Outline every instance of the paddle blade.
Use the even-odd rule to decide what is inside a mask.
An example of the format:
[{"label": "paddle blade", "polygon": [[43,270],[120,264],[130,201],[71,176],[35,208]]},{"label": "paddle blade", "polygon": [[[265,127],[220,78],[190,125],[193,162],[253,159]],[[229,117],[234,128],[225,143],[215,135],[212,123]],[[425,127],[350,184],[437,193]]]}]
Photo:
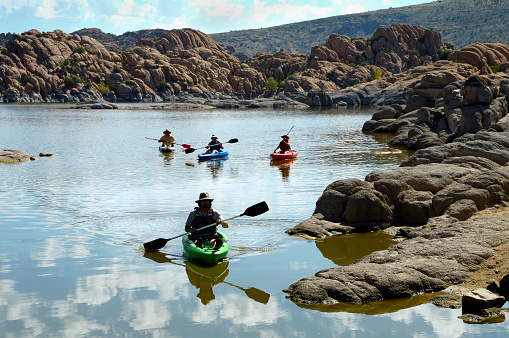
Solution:
[{"label": "paddle blade", "polygon": [[160,238],[157,239],[143,244],[145,250],[158,250],[164,247],[168,241],[170,239]]},{"label": "paddle blade", "polygon": [[265,201],[263,201],[247,208],[242,215],[254,217],[255,216],[257,216],[266,212],[270,209]]},{"label": "paddle blade", "polygon": [[251,287],[252,288],[243,289],[246,295],[250,298],[260,303],[267,304],[269,300],[270,296],[271,295],[259,289]]},{"label": "paddle blade", "polygon": [[154,138],[145,137],[146,139],[153,140],[159,140]]},{"label": "paddle blade", "polygon": [[187,155],[188,154],[193,152],[197,149],[193,148],[187,148],[189,149],[185,149],[184,151]]},{"label": "paddle blade", "polygon": [[189,149],[190,147],[191,149],[191,145],[187,144],[181,144],[183,148]]},{"label": "paddle blade", "polygon": [[235,143],[239,142],[237,138],[232,138],[234,139],[231,139],[225,143]]}]

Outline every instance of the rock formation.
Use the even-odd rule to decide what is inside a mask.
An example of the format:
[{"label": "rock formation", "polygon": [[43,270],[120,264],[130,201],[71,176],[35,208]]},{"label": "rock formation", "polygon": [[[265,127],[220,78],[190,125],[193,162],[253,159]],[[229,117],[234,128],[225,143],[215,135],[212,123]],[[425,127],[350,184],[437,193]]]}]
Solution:
[{"label": "rock formation", "polygon": [[109,100],[160,101],[164,99],[170,99],[173,94],[184,92],[192,93],[215,92],[235,93],[247,96],[256,96],[264,91],[266,79],[262,74],[231,56],[219,45],[203,33],[190,29],[169,31],[157,39],[141,39],[137,45],[125,52],[117,52],[109,51],[94,39],[86,36],[70,35],[58,30],[53,32],[44,33],[34,30],[19,35],[13,34],[13,42],[8,42],[6,48],[0,48],[0,101],[36,102],[47,101],[83,101],[100,100],[104,97]]},{"label": "rock formation", "polygon": [[[333,304],[337,302],[363,302],[409,296],[417,293],[437,291],[468,280],[471,272],[477,270],[482,263],[493,255],[492,248],[509,242],[508,216],[480,218],[467,222],[469,218],[480,210],[509,206],[509,140],[508,107],[509,81],[504,75],[474,75],[464,78],[459,73],[443,72],[424,76],[413,88],[416,99],[405,107],[398,105],[380,107],[363,129],[378,132],[391,132],[397,135],[388,143],[401,145],[418,150],[404,161],[399,167],[370,173],[363,180],[355,179],[340,180],[330,184],[318,200],[312,217],[286,232],[290,234],[318,238],[334,234],[382,229],[395,226],[402,242],[386,250],[376,252],[358,260],[349,266],[326,269],[294,283],[286,290],[293,301],[308,304]],[[468,309],[478,300],[467,294],[464,303]],[[494,295],[494,304],[501,304],[502,298]],[[431,90],[422,93],[423,86]]]},{"label": "rock formation", "polygon": [[[240,96],[244,98],[266,97],[280,93],[309,105],[364,104],[407,104],[411,107],[420,105],[426,99],[426,106],[433,107],[445,85],[478,72],[482,74],[492,72],[491,66],[503,70],[509,68],[507,60],[507,46],[499,44],[474,44],[453,53],[453,46],[443,41],[439,33],[419,26],[403,25],[380,26],[370,39],[353,39],[333,33],[324,44],[311,48],[310,55],[280,51],[272,54],[261,52],[242,63],[233,54],[237,52],[230,46],[222,46],[201,32],[191,29],[151,31],[146,34],[129,35],[132,46],[123,51],[111,51],[92,37],[108,41],[100,30],[94,29],[83,30],[78,33],[91,35],[67,34],[59,30],[44,33],[34,30],[12,36],[12,41],[7,41],[5,48],[0,47],[0,102],[85,101],[110,100],[154,101],[173,100],[182,93],[197,95],[221,93]],[[437,68],[446,72],[453,67],[457,69],[449,74],[436,74],[421,82],[423,76]],[[274,78],[276,89],[267,84],[270,78]],[[442,61],[450,54],[449,63]],[[146,38],[158,34],[157,38]]]}]

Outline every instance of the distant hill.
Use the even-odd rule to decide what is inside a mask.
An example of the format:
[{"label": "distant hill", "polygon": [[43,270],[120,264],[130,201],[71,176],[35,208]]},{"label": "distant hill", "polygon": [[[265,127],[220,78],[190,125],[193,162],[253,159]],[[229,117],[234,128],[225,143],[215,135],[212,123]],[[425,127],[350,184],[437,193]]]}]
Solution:
[{"label": "distant hill", "polygon": [[239,52],[251,56],[261,51],[273,53],[283,49],[289,52],[296,52],[309,54],[312,47],[324,43],[331,33],[345,35],[351,38],[370,37],[379,26],[400,23],[423,26],[440,32],[444,40],[454,44],[456,49],[460,48],[475,42],[497,42],[509,44],[509,25],[507,19],[509,15],[509,0],[443,0],[419,5],[401,7],[348,15],[336,16],[284,25],[259,29],[234,31],[209,35],[218,43],[232,45]]}]

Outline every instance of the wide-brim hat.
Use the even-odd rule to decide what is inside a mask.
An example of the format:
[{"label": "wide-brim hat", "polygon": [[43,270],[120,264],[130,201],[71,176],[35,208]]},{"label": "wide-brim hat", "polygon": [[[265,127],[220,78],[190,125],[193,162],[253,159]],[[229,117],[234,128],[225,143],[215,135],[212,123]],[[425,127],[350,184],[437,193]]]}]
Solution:
[{"label": "wide-brim hat", "polygon": [[199,203],[201,201],[214,201],[212,200],[214,199],[210,198],[209,193],[205,192],[202,192],[201,194],[200,192],[199,199],[194,202]]},{"label": "wide-brim hat", "polygon": [[167,133],[171,134],[171,130],[170,132],[167,128],[164,132],[163,130],[163,134]]},{"label": "wide-brim hat", "polygon": [[212,134],[211,139],[214,138],[219,138],[214,134]]},{"label": "wide-brim hat", "polygon": [[289,138],[289,136],[288,135],[284,135],[280,137],[284,139],[285,138]]}]

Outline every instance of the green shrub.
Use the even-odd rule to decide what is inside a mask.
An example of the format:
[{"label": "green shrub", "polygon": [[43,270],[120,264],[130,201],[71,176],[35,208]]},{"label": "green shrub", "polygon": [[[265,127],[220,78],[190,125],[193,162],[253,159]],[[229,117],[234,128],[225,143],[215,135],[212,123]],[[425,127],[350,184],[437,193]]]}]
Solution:
[{"label": "green shrub", "polygon": [[103,94],[107,94],[111,91],[108,85],[107,85],[102,81],[101,81],[98,88],[99,92]]},{"label": "green shrub", "polygon": [[77,76],[72,76],[74,77],[68,77],[64,78],[64,84],[66,88],[71,89],[74,85],[78,83],[82,83],[83,81],[82,79]]},{"label": "green shrub", "polygon": [[73,53],[75,53],[82,54],[86,52],[85,48],[81,46],[73,48]]},{"label": "green shrub", "polygon": [[490,66],[491,69],[493,73],[498,73],[500,71],[500,67],[498,66]]},{"label": "green shrub", "polygon": [[275,92],[277,91],[279,86],[279,82],[272,77],[269,77],[269,78],[266,83],[267,90],[268,89],[272,91]]},{"label": "green shrub", "polygon": [[417,55],[415,56],[420,57],[420,53],[419,51],[414,49],[415,50],[411,50],[408,52],[412,55]]},{"label": "green shrub", "polygon": [[379,68],[375,68],[371,73],[372,74],[368,77],[368,81],[372,81],[378,79],[380,79],[382,77],[382,73],[380,69]]},{"label": "green shrub", "polygon": [[349,66],[355,68],[357,65],[354,63],[349,63]]},{"label": "green shrub", "polygon": [[368,61],[364,61],[359,64],[360,66],[364,66],[369,64]]},{"label": "green shrub", "polygon": [[168,88],[170,88],[170,86],[167,82],[163,80],[163,81],[158,82],[156,86],[159,91],[163,91],[167,89]]}]

